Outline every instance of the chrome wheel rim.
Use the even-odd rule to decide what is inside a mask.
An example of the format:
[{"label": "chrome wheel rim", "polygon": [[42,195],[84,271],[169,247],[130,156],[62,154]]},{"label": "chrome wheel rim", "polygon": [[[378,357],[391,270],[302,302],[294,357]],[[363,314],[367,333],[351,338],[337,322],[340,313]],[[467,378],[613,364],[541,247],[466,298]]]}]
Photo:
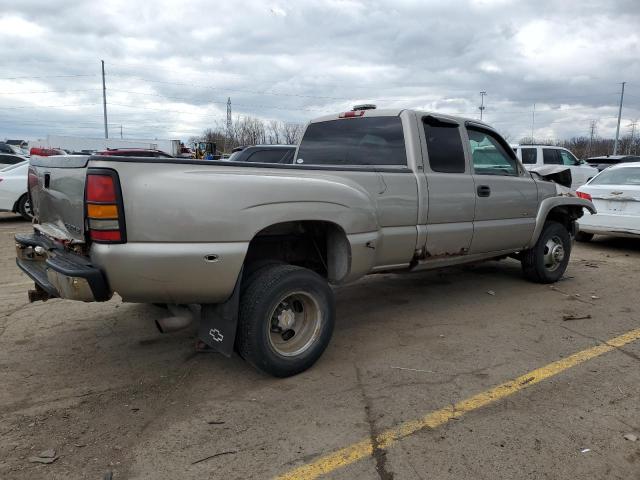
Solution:
[{"label": "chrome wheel rim", "polygon": [[31,208],[30,199],[29,201],[28,197],[24,204],[24,209],[27,214],[32,217],[33,217],[33,212]]},{"label": "chrome wheel rim", "polygon": [[287,357],[296,356],[302,354],[312,346],[320,335],[323,317],[317,300],[311,295],[305,292],[294,292],[287,294],[280,299],[269,316],[268,335],[270,346],[277,354]]},{"label": "chrome wheel rim", "polygon": [[555,271],[564,261],[566,254],[563,242],[559,236],[553,236],[547,240],[544,246],[544,267],[549,271]]}]

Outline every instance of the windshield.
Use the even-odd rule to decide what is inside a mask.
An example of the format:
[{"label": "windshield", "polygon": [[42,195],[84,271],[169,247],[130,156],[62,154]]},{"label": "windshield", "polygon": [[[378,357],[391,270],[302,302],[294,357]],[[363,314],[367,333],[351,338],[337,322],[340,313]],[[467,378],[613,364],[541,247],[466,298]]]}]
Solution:
[{"label": "windshield", "polygon": [[636,185],[640,186],[640,167],[630,167],[628,168],[616,168],[605,170],[593,179],[590,183],[590,185]]}]

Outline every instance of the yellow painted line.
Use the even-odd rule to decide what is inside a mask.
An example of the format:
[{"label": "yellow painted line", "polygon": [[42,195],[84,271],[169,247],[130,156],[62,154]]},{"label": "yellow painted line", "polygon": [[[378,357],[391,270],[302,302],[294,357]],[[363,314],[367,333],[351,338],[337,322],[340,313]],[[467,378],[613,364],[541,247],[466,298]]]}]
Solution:
[{"label": "yellow painted line", "polygon": [[[421,418],[407,422],[378,434],[376,441],[380,448],[387,448],[399,440],[426,428],[436,428],[471,411],[481,408],[554,376],[562,372],[624,345],[640,339],[640,327],[609,340],[604,343],[576,353],[537,369],[452,405],[430,413]],[[373,447],[370,439],[366,439],[343,448],[309,463],[296,468],[276,477],[277,480],[301,480],[314,479],[344,467],[372,455]]]}]

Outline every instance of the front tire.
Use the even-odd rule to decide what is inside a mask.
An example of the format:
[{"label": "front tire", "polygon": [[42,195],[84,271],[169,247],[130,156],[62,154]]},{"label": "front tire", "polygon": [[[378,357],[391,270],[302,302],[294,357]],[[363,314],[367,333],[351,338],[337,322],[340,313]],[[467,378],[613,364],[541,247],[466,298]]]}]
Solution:
[{"label": "front tire", "polygon": [[522,252],[522,257],[521,262],[524,275],[528,280],[538,283],[553,283],[560,279],[566,270],[569,261],[571,249],[571,239],[568,231],[561,223],[550,221],[545,224],[536,244],[532,248]]},{"label": "front tire", "polygon": [[238,331],[236,339],[237,350],[242,357],[259,370],[278,377],[287,377],[301,372],[312,366],[322,354],[330,341],[335,321],[335,302],[333,293],[326,280],[311,270],[291,265],[273,265],[261,269],[252,276],[241,297]]},{"label": "front tire", "polygon": [[31,222],[33,218],[33,214],[28,194],[23,194],[20,198],[17,203],[16,213],[20,214],[24,219]]}]

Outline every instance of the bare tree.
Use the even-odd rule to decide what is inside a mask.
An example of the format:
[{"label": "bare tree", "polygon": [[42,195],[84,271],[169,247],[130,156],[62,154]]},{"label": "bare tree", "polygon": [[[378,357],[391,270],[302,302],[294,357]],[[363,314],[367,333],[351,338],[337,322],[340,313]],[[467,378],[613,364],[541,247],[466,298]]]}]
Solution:
[{"label": "bare tree", "polygon": [[285,143],[290,145],[294,144],[298,144],[301,139],[304,128],[302,124],[294,123],[283,123],[282,133],[284,137]]},{"label": "bare tree", "polygon": [[272,120],[267,123],[262,119],[255,117],[238,115],[232,122],[231,132],[227,131],[226,125],[219,121],[211,127],[204,130],[201,136],[188,139],[191,144],[201,141],[215,142],[219,149],[226,145],[227,154],[234,148],[240,146],[248,146],[262,144],[298,144],[303,131],[303,125],[295,123],[287,123],[280,121]]},{"label": "bare tree", "polygon": [[269,144],[281,144],[281,138],[282,122],[275,120],[271,120],[268,125],[268,130],[269,132],[267,140]]}]

